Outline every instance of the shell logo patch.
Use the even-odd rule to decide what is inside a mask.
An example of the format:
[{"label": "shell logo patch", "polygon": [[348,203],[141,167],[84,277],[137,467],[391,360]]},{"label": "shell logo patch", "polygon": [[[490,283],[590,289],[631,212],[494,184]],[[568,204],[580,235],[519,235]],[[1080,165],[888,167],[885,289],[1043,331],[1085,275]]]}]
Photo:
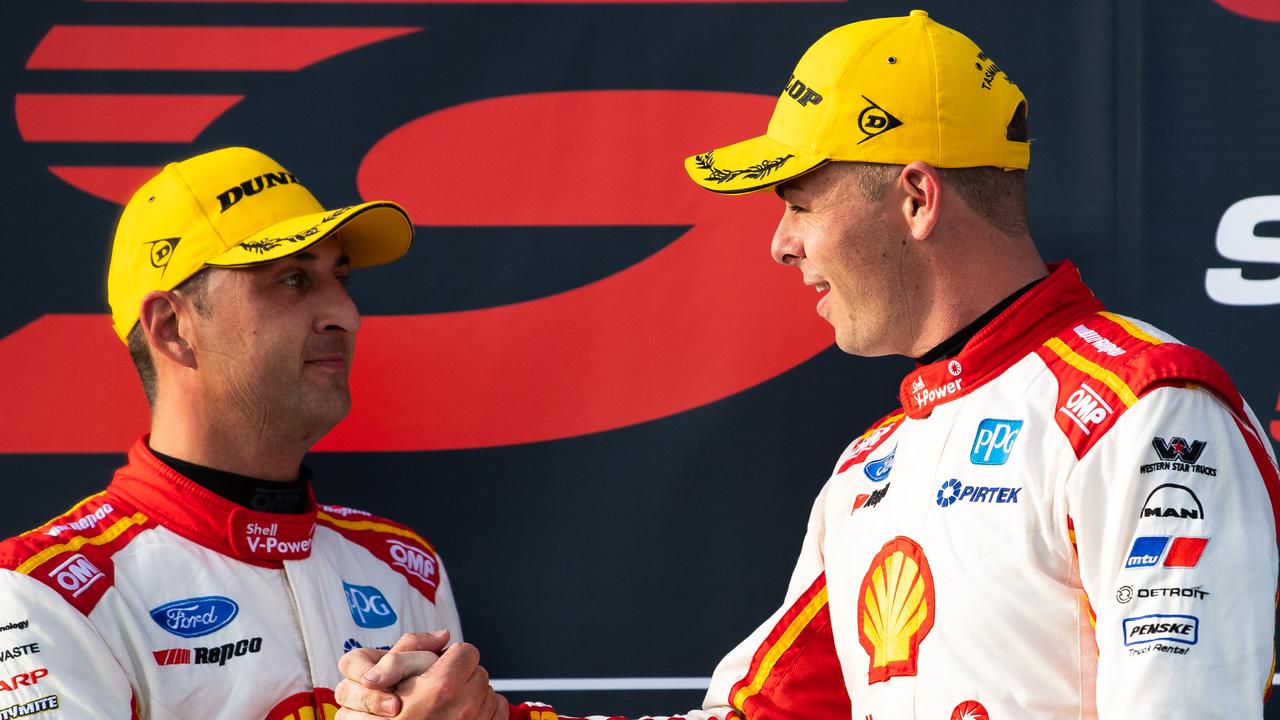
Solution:
[{"label": "shell logo patch", "polygon": [[951,715],[951,720],[989,720],[989,716],[985,707],[979,702],[972,700],[968,700],[960,703],[953,711]]},{"label": "shell logo patch", "polygon": [[266,720],[335,720],[339,709],[333,691],[323,688],[316,688],[314,692],[302,692],[294,694],[277,704],[266,716]]},{"label": "shell logo patch", "polygon": [[928,561],[921,547],[910,538],[899,536],[888,542],[873,559],[861,585],[858,596],[859,641],[870,657],[868,683],[884,682],[895,676],[914,676],[917,672],[917,660],[920,643],[932,628],[936,614],[934,584]]}]

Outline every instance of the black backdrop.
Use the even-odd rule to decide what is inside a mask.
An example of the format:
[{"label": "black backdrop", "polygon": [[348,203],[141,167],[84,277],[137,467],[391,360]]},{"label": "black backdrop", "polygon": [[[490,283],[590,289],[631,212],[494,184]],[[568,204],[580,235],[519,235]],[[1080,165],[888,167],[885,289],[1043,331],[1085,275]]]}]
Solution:
[{"label": "black backdrop", "polygon": [[[0,536],[25,530],[102,486],[145,421],[139,393],[104,316],[106,259],[120,197],[147,167],[216,147],[245,143],[277,157],[330,205],[373,193],[407,201],[420,227],[412,255],[398,265],[363,272],[353,291],[366,316],[353,418],[310,458],[321,499],[386,514],[415,526],[442,550],[468,633],[512,698],[545,698],[566,712],[675,712],[698,704],[697,681],[780,600],[809,508],[839,450],[868,423],[892,408],[906,360],[844,357],[786,271],[765,268],[774,200],[695,198],[679,186],[679,155],[764,126],[773,96],[808,43],[836,24],[910,10],[899,2],[532,3],[126,2],[5,3],[0,81],[15,111],[0,118],[6,224],[0,275]],[[970,35],[1007,69],[1031,100],[1031,227],[1047,258],[1071,257],[1111,309],[1142,317],[1209,351],[1227,367],[1275,440],[1280,440],[1280,272],[1280,138],[1280,16],[1266,0],[971,2],[937,0],[926,6],[935,18]],[[654,690],[529,690],[527,679],[550,679],[561,687],[590,687],[583,679],[649,678]],[[778,310],[760,325],[725,316],[699,289]],[[186,51],[169,50],[139,26],[170,28]],[[633,317],[673,313],[668,339]],[[389,359],[377,340],[408,335]],[[750,284],[738,274],[739,254],[753,258]]]}]

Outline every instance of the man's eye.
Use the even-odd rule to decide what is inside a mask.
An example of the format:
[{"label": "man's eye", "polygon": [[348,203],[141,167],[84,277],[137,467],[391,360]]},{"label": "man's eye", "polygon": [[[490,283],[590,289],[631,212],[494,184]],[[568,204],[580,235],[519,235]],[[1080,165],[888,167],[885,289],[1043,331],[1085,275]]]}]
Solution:
[{"label": "man's eye", "polygon": [[787,207],[788,212],[795,213],[799,213],[804,212],[804,208],[792,204],[788,204]]},{"label": "man's eye", "polygon": [[304,272],[290,274],[284,277],[281,282],[292,287],[305,287],[308,283],[308,279]]}]

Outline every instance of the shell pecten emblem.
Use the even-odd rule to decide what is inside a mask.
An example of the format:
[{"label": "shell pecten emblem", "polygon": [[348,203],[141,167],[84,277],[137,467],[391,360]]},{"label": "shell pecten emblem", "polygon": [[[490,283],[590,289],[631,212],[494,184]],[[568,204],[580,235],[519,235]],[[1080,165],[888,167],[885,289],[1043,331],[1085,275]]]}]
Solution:
[{"label": "shell pecten emblem", "polygon": [[928,561],[919,543],[900,535],[886,543],[873,559],[863,579],[858,595],[859,641],[870,657],[868,683],[884,682],[895,676],[912,676],[916,674],[920,643],[932,629],[936,614],[934,584]]}]

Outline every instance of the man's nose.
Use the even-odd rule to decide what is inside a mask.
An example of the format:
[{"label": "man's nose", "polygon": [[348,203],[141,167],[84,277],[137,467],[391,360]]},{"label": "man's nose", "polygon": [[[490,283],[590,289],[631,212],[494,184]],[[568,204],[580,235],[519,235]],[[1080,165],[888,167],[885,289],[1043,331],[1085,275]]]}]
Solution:
[{"label": "man's nose", "polygon": [[317,318],[317,331],[322,332],[336,330],[355,334],[361,325],[361,317],[357,307],[344,284],[335,277],[332,283],[326,290],[324,307],[322,312]]},{"label": "man's nose", "polygon": [[791,214],[784,210],[783,216],[779,222],[772,239],[770,247],[772,257],[776,262],[786,265],[795,265],[804,257],[803,246],[794,232],[790,220]]}]

